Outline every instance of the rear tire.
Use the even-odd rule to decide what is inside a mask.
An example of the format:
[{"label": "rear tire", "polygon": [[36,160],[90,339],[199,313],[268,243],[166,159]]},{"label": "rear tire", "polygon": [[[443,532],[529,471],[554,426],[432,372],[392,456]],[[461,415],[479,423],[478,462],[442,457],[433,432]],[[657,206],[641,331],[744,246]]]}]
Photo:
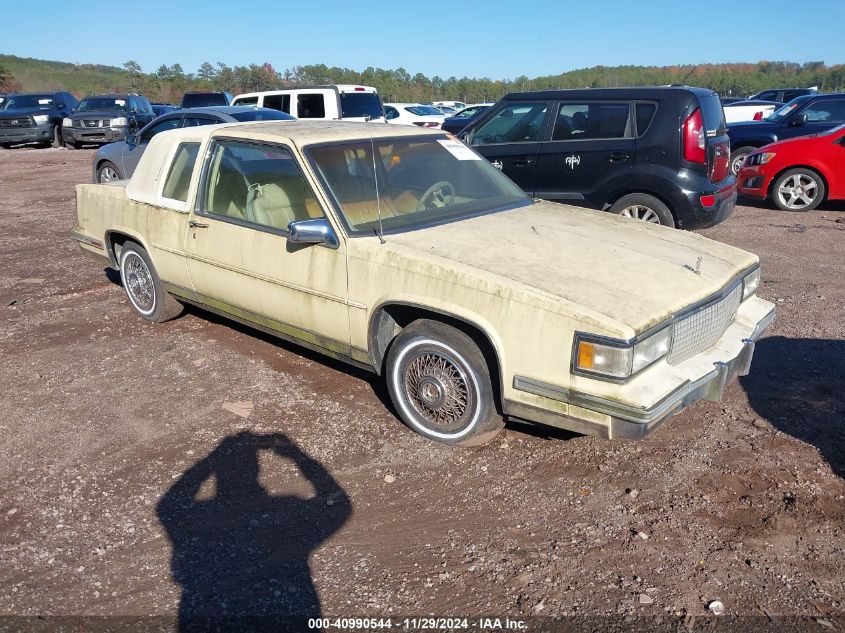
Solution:
[{"label": "rear tire", "polygon": [[674,228],[676,226],[673,215],[669,209],[662,201],[655,197],[645,193],[634,193],[623,196],[610,207],[609,212],[625,217],[662,225]]},{"label": "rear tire", "polygon": [[751,146],[744,146],[735,149],[731,152],[730,161],[731,173],[735,176],[737,176],[742,165],[749,154],[758,148]]},{"label": "rear tire", "polygon": [[785,172],[777,179],[772,187],[772,198],[777,207],[786,211],[793,211],[806,212],[814,209],[824,200],[826,193],[825,183],[819,174],[811,169],[801,168],[795,168]]},{"label": "rear tire", "polygon": [[165,290],[145,249],[132,241],[126,241],[120,251],[119,262],[121,279],[123,286],[131,305],[142,318],[154,322],[161,323],[177,317],[182,313],[184,306]]},{"label": "rear tire", "polygon": [[387,359],[385,377],[392,401],[403,422],[418,433],[429,439],[446,444],[468,446],[483,444],[493,439],[504,426],[504,419],[497,412],[489,368],[480,349],[470,337],[454,327],[432,320],[420,319],[405,327],[391,344]]}]

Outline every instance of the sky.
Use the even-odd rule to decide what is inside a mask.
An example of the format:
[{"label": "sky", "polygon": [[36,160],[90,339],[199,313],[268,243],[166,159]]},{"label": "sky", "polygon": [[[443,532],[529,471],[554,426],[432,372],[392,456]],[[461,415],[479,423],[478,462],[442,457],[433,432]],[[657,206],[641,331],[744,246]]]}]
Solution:
[{"label": "sky", "polygon": [[404,68],[412,74],[509,79],[522,75],[533,77],[599,65],[662,65],[771,61],[845,63],[845,0],[769,0],[754,2],[718,0],[660,2],[612,0],[581,2],[562,0],[442,0],[296,1],[222,0],[120,3],[91,0],[76,4],[53,0],[37,2],[37,14],[52,19],[35,19],[32,3],[15,2],[4,8],[4,24],[13,26],[0,37],[0,53],[51,60],[119,66],[131,58],[139,62],[145,72],[153,72],[162,64],[181,64],[185,72],[194,72],[205,61],[237,65],[271,63],[276,70],[316,63],[362,70],[368,67]]}]

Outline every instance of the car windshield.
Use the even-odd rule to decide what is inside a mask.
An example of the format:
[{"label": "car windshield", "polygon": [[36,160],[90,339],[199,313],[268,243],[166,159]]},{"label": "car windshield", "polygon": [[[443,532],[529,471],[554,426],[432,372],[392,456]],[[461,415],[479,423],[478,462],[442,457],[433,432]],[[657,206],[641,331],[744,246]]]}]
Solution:
[{"label": "car windshield", "polygon": [[268,108],[256,108],[252,110],[231,113],[231,116],[238,121],[244,122],[255,121],[284,120],[297,120],[293,116],[279,111]]},{"label": "car windshield", "polygon": [[443,116],[443,112],[433,106],[428,106],[420,105],[418,106],[413,106],[405,107],[405,110],[415,115],[420,116],[429,116],[434,115],[439,116]]},{"label": "car windshield", "polygon": [[[434,223],[451,222],[483,213],[530,204],[531,200],[511,181],[475,152],[456,140],[434,136],[422,138],[387,138],[316,147],[309,151],[322,179],[335,198],[345,224],[351,235],[372,235],[378,230],[380,216],[383,233],[394,233],[417,229]],[[373,159],[373,146],[377,159]]]},{"label": "car windshield", "polygon": [[341,114],[342,118],[366,117],[377,118],[384,116],[381,102],[377,94],[372,92],[351,92],[340,94]]},{"label": "car windshield", "polygon": [[20,95],[9,97],[3,108],[8,110],[17,109],[48,109],[52,107],[53,103],[53,95]]},{"label": "car windshield", "polygon": [[809,99],[802,96],[803,97],[798,97],[778,108],[768,115],[762,120],[769,121],[779,121],[783,119],[793,112],[797,108]]},{"label": "car windshield", "polygon": [[96,97],[94,98],[86,98],[81,101],[76,112],[107,111],[127,111],[127,99],[116,97]]}]

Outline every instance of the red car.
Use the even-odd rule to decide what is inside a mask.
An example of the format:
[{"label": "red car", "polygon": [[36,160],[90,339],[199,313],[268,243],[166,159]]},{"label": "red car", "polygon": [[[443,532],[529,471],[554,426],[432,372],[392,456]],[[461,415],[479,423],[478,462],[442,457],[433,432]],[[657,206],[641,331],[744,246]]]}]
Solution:
[{"label": "red car", "polygon": [[810,211],[826,199],[845,199],[845,124],[823,133],[780,141],[765,146],[748,155],[737,176],[738,192],[743,195],[764,200],[770,196],[780,209],[791,211]]}]

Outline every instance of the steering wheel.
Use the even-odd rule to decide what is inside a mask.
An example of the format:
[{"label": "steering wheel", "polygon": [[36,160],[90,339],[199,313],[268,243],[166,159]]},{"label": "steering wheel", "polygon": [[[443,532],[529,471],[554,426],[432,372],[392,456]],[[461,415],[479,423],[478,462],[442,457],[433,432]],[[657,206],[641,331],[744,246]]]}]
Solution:
[{"label": "steering wheel", "polygon": [[455,199],[455,188],[449,181],[438,181],[427,189],[420,199],[415,211],[423,211],[431,207],[429,203],[440,208],[452,204]]}]

